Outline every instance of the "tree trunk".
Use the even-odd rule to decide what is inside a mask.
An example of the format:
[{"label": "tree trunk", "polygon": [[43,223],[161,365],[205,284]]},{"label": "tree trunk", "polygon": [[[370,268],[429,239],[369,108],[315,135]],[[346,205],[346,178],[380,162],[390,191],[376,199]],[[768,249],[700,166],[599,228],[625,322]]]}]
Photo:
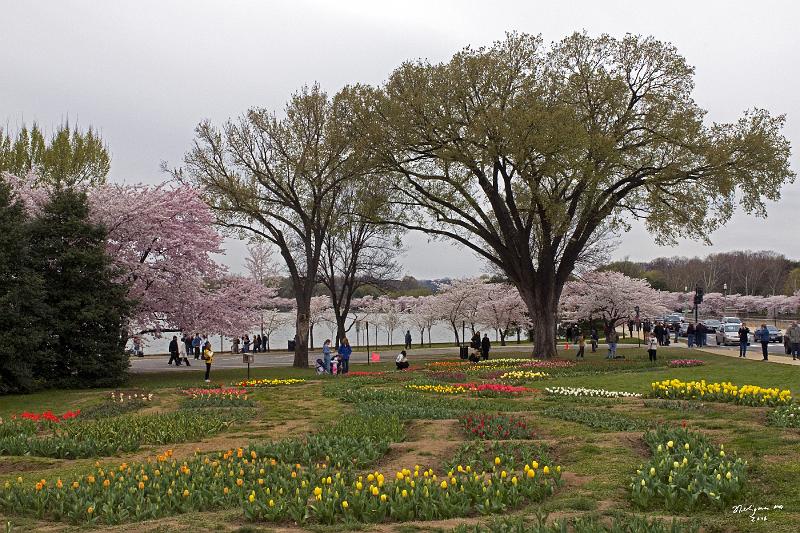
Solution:
[{"label": "tree trunk", "polygon": [[297,297],[297,304],[296,335],[296,340],[293,366],[300,368],[308,368],[308,355],[309,353],[308,346],[310,323],[309,324],[310,306],[310,299]]},{"label": "tree trunk", "polygon": [[499,330],[500,334],[500,338],[501,346],[506,346],[506,340],[507,330]]},{"label": "tree trunk", "polygon": [[556,340],[556,322],[555,313],[546,309],[542,309],[535,312],[531,312],[532,326],[533,355],[537,357],[548,358],[546,359],[557,357]]},{"label": "tree trunk", "polygon": [[[455,336],[455,345],[458,346],[460,345],[459,337],[459,333],[456,325],[452,321],[451,323]],[[429,333],[429,342],[430,340],[430,331]]]},{"label": "tree trunk", "polygon": [[552,358],[557,357],[556,338],[556,319],[561,288],[552,283],[544,283],[540,282],[535,286],[528,286],[519,291],[527,306],[532,325],[531,332],[531,339],[533,343],[533,357]]},{"label": "tree trunk", "polygon": [[344,317],[340,320],[337,315],[337,330],[335,342],[335,346],[338,347],[340,343],[346,336],[346,331],[344,325]]}]

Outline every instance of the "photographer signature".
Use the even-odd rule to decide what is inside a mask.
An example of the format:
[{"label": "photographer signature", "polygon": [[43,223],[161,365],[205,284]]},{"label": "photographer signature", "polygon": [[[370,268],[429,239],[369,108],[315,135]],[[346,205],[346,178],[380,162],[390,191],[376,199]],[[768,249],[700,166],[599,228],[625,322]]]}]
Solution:
[{"label": "photographer signature", "polygon": [[751,522],[763,521],[767,521],[767,514],[771,511],[778,511],[783,510],[783,505],[779,504],[775,504],[771,506],[759,506],[750,504],[744,505],[740,504],[733,507],[732,510],[733,514],[747,514]]}]

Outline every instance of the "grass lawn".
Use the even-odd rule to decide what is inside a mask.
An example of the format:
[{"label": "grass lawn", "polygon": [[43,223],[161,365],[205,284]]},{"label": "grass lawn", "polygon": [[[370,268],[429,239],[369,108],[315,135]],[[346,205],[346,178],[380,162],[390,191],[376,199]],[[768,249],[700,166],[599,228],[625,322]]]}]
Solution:
[{"label": "grass lawn", "polygon": [[[149,402],[108,406],[111,390],[54,390],[0,398],[0,449],[14,445],[9,418],[24,411],[62,413],[70,409],[99,414],[60,423],[58,432],[43,426],[26,430],[38,447],[0,457],[0,518],[10,531],[270,531],[537,531],[541,520],[579,520],[577,531],[605,531],[596,525],[639,524],[627,531],[662,531],[655,526],[642,526],[642,519],[679,520],[679,531],[738,532],[796,533],[800,528],[800,429],[771,426],[766,417],[774,408],[695,400],[673,401],[645,398],[594,398],[546,395],[543,387],[578,387],[649,394],[652,382],[670,379],[728,382],[800,391],[800,367],[733,358],[682,349],[659,350],[660,362],[650,365],[644,349],[629,348],[624,361],[605,362],[600,351],[569,368],[527,369],[550,373],[546,379],[522,378],[512,383],[528,390],[509,397],[497,392],[449,392],[456,383],[499,383],[499,375],[510,368],[475,370],[412,358],[412,373],[393,372],[394,363],[351,364],[351,372],[378,373],[355,377],[318,377],[312,369],[254,368],[252,379],[301,379],[305,382],[251,389],[242,405],[224,404],[187,408],[183,388],[199,385],[195,374],[169,372],[132,375],[123,391],[154,394]],[[660,425],[686,429],[704,435],[713,446],[723,445],[729,457],[747,460],[746,485],[729,503],[671,511],[665,503],[635,506],[629,486],[639,468],[654,456],[643,438],[646,429]],[[475,506],[454,512],[448,519],[422,520],[402,518],[452,504],[447,498],[435,506],[435,493],[416,502],[417,511],[406,508],[395,473],[418,466],[435,470],[440,476],[430,490],[438,489],[454,459],[498,477],[493,487],[504,504],[483,514]],[[98,469],[138,480],[161,463],[165,472],[170,459],[190,466],[191,474],[177,472],[172,480],[196,479],[186,495],[164,493],[169,483],[149,488],[121,488],[113,499],[82,485]],[[253,492],[292,485],[278,476],[292,471],[302,478],[314,468],[332,469],[334,484],[317,501],[312,493],[292,499],[271,491],[251,504],[237,477],[254,484]],[[355,519],[360,492],[335,480],[365,477],[374,470],[386,474],[389,514]],[[532,431],[515,441],[505,441],[502,431],[485,441],[474,441],[456,418],[467,413],[497,416],[501,427],[509,416]],[[537,458],[541,465],[562,466],[562,484],[552,493],[516,497],[509,478],[528,480],[522,467]],[[278,458],[276,470],[258,475],[255,457],[238,475],[233,468],[211,475],[206,457],[222,462],[216,452],[232,451],[234,462],[239,447]],[[229,386],[243,377],[240,369],[214,371],[214,385]],[[701,359],[703,367],[667,368],[665,359]],[[107,440],[124,443],[112,456],[95,450]],[[755,514],[732,512],[735,504],[770,507]],[[70,518],[69,506],[92,506],[92,513]],[[301,489],[309,491],[320,482],[312,475]],[[192,503],[204,490],[211,494],[203,505]],[[229,479],[232,493],[213,493]],[[272,514],[291,511],[294,500],[301,516]],[[411,384],[432,388],[436,393],[406,388]],[[32,486],[41,479],[48,480],[41,493]],[[349,497],[351,509],[342,511],[341,499]],[[155,459],[171,449],[167,464]],[[501,480],[499,470],[509,468],[510,476]],[[65,485],[81,479],[79,490]],[[547,482],[539,466],[537,482]],[[494,457],[502,458],[502,466],[495,468]],[[52,488],[59,479],[66,488]]]}]

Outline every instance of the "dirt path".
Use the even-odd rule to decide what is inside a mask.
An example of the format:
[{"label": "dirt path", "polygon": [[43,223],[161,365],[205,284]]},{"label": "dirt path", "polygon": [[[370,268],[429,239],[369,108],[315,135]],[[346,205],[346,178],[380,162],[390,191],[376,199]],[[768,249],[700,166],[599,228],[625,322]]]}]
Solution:
[{"label": "dirt path", "polygon": [[414,466],[418,465],[422,468],[432,468],[436,471],[441,470],[442,465],[451,459],[459,445],[465,440],[461,433],[458,420],[416,420],[410,423],[407,430],[407,437],[405,442],[391,444],[389,453],[377,466],[376,470],[391,473],[407,468],[413,470]]}]

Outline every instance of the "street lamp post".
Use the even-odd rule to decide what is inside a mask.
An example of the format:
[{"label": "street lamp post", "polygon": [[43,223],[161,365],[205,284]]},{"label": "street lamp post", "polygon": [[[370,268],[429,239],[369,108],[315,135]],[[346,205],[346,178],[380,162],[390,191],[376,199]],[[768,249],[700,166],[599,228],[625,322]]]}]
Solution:
[{"label": "street lamp post", "polygon": [[640,312],[640,308],[637,304],[634,308],[636,318],[637,332],[637,340],[638,346],[640,349],[641,345],[641,340],[639,334],[639,326]]}]

